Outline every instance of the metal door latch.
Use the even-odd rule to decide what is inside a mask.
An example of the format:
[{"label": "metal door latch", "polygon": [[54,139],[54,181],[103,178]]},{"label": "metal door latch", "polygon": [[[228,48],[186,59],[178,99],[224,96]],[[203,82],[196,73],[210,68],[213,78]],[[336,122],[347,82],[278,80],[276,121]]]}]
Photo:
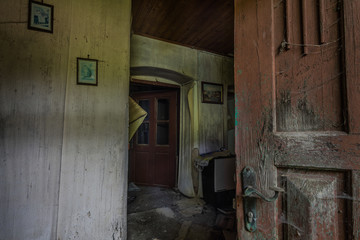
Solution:
[{"label": "metal door latch", "polygon": [[256,189],[256,173],[252,167],[245,167],[241,173],[242,177],[243,202],[244,209],[245,227],[247,231],[252,232],[256,230],[257,226],[256,221],[257,221],[256,208],[256,199],[259,198],[267,202],[273,202],[278,198],[279,192],[284,192],[283,188],[275,187],[270,187],[271,190],[275,191],[274,197],[267,197],[261,193]]}]

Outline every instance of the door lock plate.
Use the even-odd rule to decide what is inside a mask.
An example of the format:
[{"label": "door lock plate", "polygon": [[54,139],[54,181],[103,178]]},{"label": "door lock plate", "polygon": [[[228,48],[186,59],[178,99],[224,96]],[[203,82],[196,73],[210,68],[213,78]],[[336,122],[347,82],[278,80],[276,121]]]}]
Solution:
[{"label": "door lock plate", "polygon": [[[252,232],[256,231],[257,226],[256,222],[257,218],[256,207],[256,198],[250,197],[245,197],[244,195],[243,199],[244,215],[245,227],[247,231]],[[245,167],[242,171],[242,188],[244,193],[248,187],[252,187],[252,188],[256,187],[256,175],[253,168],[251,167]]]}]

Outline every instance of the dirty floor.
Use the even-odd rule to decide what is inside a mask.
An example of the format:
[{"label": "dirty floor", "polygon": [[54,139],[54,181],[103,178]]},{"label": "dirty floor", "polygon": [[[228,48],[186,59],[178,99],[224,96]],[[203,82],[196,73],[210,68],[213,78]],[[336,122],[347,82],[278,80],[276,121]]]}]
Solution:
[{"label": "dirty floor", "polygon": [[233,229],[235,225],[234,218],[220,212],[212,206],[205,203],[202,199],[192,198],[187,198],[176,190],[165,188],[137,186],[133,185],[129,186],[128,201],[128,239],[131,240],[236,240],[236,234]]}]

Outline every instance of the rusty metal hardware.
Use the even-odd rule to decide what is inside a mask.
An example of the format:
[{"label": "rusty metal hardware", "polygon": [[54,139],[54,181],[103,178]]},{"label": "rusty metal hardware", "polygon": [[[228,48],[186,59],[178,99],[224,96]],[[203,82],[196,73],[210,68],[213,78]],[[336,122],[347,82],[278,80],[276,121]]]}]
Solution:
[{"label": "rusty metal hardware", "polygon": [[256,173],[252,167],[245,167],[241,173],[242,177],[243,200],[244,212],[245,227],[247,231],[252,232],[256,231],[257,226],[256,221],[257,221],[256,208],[256,199],[261,199],[267,202],[273,202],[278,198],[279,192],[284,192],[283,188],[274,187],[270,187],[271,190],[275,191],[275,195],[271,197],[267,197],[261,193],[256,189]]},{"label": "rusty metal hardware", "polygon": [[275,193],[273,197],[267,197],[262,194],[257,190],[254,188],[250,186],[248,186],[244,191],[243,197],[251,197],[260,198],[265,201],[268,202],[272,202],[276,200],[278,198],[279,192],[284,192],[284,190],[280,188],[276,187],[270,187],[271,190],[275,191]]}]

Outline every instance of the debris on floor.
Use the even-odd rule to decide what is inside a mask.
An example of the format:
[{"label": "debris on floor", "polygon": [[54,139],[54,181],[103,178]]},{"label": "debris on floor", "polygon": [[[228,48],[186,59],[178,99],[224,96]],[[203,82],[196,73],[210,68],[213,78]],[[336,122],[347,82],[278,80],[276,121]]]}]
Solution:
[{"label": "debris on floor", "polygon": [[[202,199],[192,198],[187,198],[180,193],[171,189],[155,187],[148,187],[138,186],[139,190],[133,191],[129,191],[128,196],[134,201],[128,202],[128,239],[131,240],[220,240],[236,240],[236,234],[231,226],[233,222],[230,221],[231,217],[213,207],[205,203]],[[235,217],[232,219],[235,221]]]},{"label": "debris on floor", "polygon": [[186,217],[190,217],[197,214],[201,214],[203,212],[203,208],[205,204],[205,203],[202,199],[196,198],[184,198],[184,199],[177,201],[176,204],[179,208],[179,212]]},{"label": "debris on floor", "polygon": [[155,209],[157,213],[160,213],[158,214],[165,216],[163,217],[171,218],[175,218],[175,215],[173,211],[171,211],[173,210],[167,207],[163,207],[165,208],[159,208]]},{"label": "debris on floor", "polygon": [[131,192],[136,191],[140,191],[140,188],[135,185],[135,183],[131,182],[130,182],[128,186],[128,191]]}]

